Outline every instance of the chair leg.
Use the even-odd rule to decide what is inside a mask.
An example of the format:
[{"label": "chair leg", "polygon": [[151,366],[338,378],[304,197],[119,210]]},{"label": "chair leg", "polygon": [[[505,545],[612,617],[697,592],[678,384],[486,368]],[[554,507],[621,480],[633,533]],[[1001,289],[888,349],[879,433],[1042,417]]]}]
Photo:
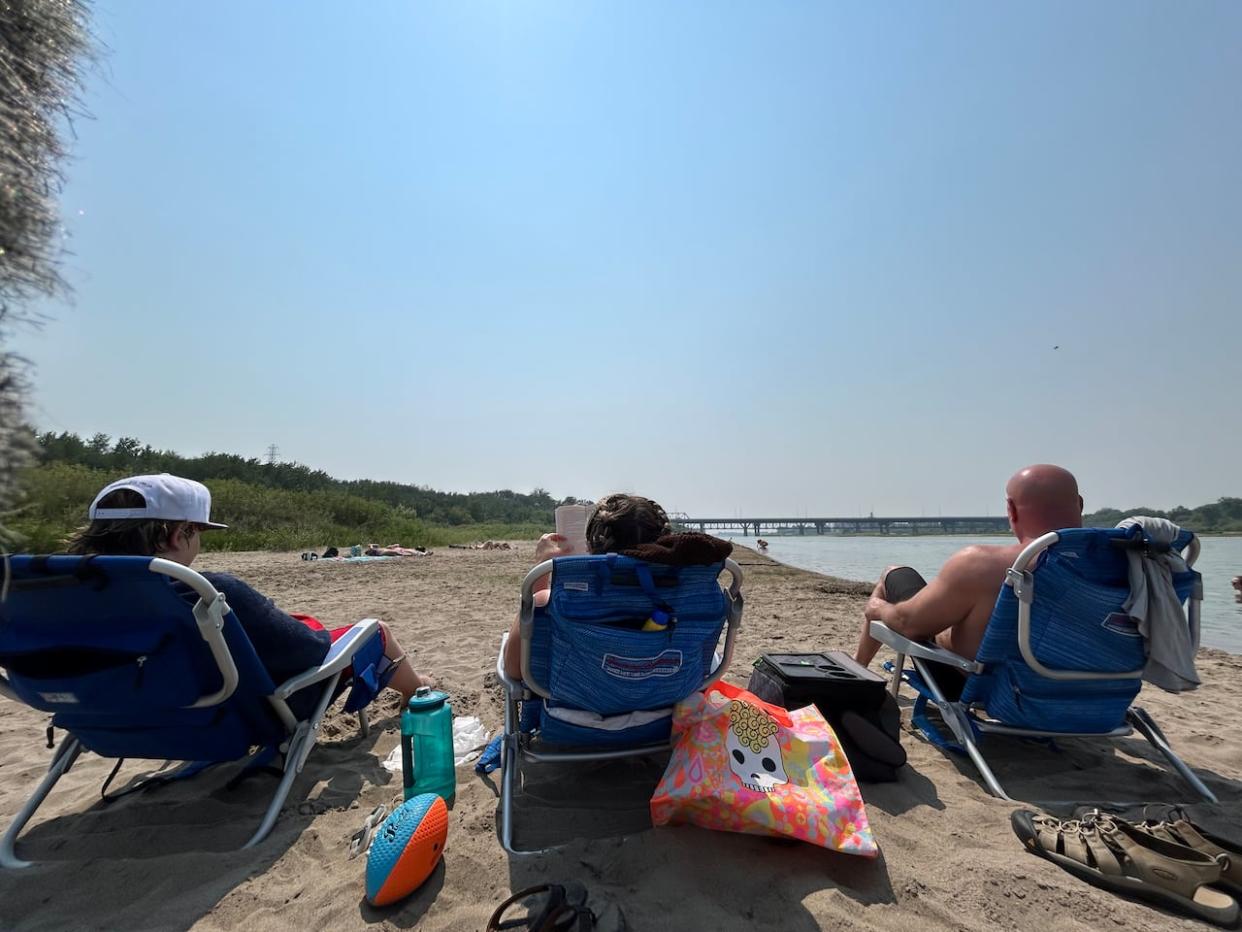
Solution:
[{"label": "chair leg", "polygon": [[1000,799],[1012,801],[988,764],[978,746],[975,736],[975,731],[962,704],[948,699],[939,687],[938,682],[920,658],[914,656],[913,663],[916,671],[924,681],[925,686],[932,694],[931,700],[935,705],[956,739],[975,765],[990,792]]},{"label": "chair leg", "polygon": [[[965,732],[964,737],[959,736],[959,740],[982,777],[989,790],[994,796],[1007,801],[1012,801],[984,758],[967,723],[961,723],[966,726],[961,730]],[[964,714],[958,709],[954,709],[956,713],[960,715]]]},{"label": "chair leg", "polygon": [[892,677],[889,687],[889,691],[894,698],[897,698],[902,681],[902,676],[906,655],[899,653],[894,664]]},{"label": "chair leg", "polygon": [[502,771],[500,809],[500,831],[502,847],[507,853],[516,854],[513,844],[513,818],[512,805],[514,790],[514,783],[518,762],[517,744],[520,739],[516,702],[511,694],[506,694],[504,734],[501,752],[501,765]]},{"label": "chair leg", "polygon": [[307,754],[314,743],[315,733],[307,722],[299,726],[297,733],[290,739],[285,756],[284,771],[258,829],[242,847],[249,848],[259,843],[270,833],[291,790],[293,782],[300,773]]},{"label": "chair leg", "polygon": [[370,731],[369,721],[366,709],[359,709],[358,715],[359,721],[359,736],[364,739],[369,737]]},{"label": "chair leg", "polygon": [[47,773],[37,788],[13,820],[0,843],[0,867],[12,869],[30,867],[32,863],[16,857],[15,848],[17,837],[61,777],[70,769],[82,750],[81,741],[70,735],[65,738],[55,753]]},{"label": "chair leg", "polygon": [[301,723],[290,737],[285,752],[284,773],[260,825],[243,847],[248,849],[260,842],[269,834],[292,787],[293,782],[302,770],[308,755],[315,745],[324,715],[332,700],[334,684],[330,682],[326,685],[312,717]]},{"label": "chair leg", "polygon": [[1148,713],[1140,707],[1132,707],[1127,713],[1127,719],[1133,727],[1141,733],[1153,747],[1160,751],[1170,764],[1195,791],[1208,802],[1218,802],[1217,798],[1212,792],[1181,758],[1174,752],[1160,728]]}]

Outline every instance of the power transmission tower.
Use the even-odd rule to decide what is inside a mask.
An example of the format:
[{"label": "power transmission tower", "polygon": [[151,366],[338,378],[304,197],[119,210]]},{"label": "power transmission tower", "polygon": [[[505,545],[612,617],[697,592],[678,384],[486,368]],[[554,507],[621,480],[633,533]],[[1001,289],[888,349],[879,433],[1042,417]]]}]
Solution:
[{"label": "power transmission tower", "polygon": [[276,445],[273,442],[267,449],[267,463],[270,467],[276,465],[279,451]]}]

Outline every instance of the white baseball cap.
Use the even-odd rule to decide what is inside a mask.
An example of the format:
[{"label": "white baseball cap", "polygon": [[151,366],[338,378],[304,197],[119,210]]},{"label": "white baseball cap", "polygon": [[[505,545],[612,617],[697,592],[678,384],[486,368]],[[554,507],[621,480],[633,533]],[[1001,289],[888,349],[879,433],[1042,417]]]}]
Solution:
[{"label": "white baseball cap", "polygon": [[[90,520],[135,519],[150,519],[187,521],[215,529],[223,529],[228,526],[210,521],[211,495],[206,486],[198,482],[165,473],[127,478],[113,482],[99,492],[89,509]],[[132,490],[145,499],[145,506],[127,508],[99,507],[99,502],[109,494],[120,489]]]}]

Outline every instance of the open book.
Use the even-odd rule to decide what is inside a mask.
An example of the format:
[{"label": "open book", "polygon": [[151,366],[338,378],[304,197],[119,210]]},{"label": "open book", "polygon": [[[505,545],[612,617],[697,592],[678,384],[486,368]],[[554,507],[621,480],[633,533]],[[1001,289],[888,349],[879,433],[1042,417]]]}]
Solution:
[{"label": "open book", "polygon": [[589,553],[586,537],[586,530],[589,520],[595,509],[595,505],[562,505],[555,509],[556,534],[566,537],[572,547],[572,553],[579,555],[585,555]]}]

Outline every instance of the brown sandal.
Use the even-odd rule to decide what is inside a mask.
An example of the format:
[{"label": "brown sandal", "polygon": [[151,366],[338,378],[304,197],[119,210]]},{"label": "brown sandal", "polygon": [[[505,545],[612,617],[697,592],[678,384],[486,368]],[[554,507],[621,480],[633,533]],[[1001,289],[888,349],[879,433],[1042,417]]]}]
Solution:
[{"label": "brown sandal", "polygon": [[[1221,885],[1227,887],[1237,896],[1242,896],[1242,841],[1223,837],[1193,822],[1187,810],[1181,806],[1168,804],[1147,804],[1118,810],[1110,813],[1113,819],[1128,821],[1136,828],[1161,839],[1193,848],[1217,860],[1222,866]],[[1094,807],[1082,807],[1074,812],[1076,817],[1095,811]]]},{"label": "brown sandal", "polygon": [[1024,809],[1013,813],[1010,821],[1015,832],[1029,850],[1053,862],[1091,884],[1117,892],[1128,893],[1220,925],[1230,926],[1239,918],[1239,904],[1232,897],[1211,885],[1220,880],[1224,869],[1218,860],[1200,851],[1150,834],[1125,822],[1095,811],[1077,819],[1062,821]]}]

